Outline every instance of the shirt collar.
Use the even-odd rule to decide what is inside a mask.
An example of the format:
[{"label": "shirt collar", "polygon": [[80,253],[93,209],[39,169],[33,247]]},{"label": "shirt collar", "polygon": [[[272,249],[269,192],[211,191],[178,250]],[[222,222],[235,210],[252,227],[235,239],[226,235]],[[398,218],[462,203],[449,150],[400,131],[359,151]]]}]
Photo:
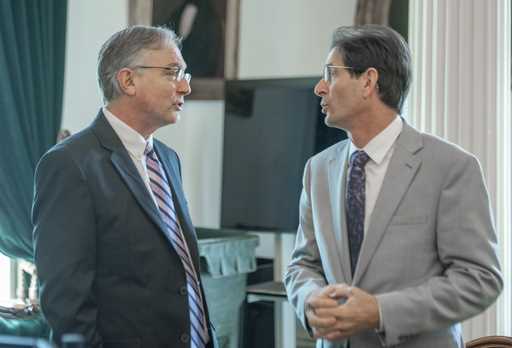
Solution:
[{"label": "shirt collar", "polygon": [[401,132],[403,127],[403,122],[400,116],[396,116],[394,120],[383,130],[368,142],[368,143],[364,148],[360,149],[355,146],[351,141],[350,145],[349,154],[349,158],[355,151],[362,150],[366,152],[369,156],[371,160],[378,164],[380,164],[383,160],[392,147],[397,138]]},{"label": "shirt collar", "polygon": [[147,140],[140,134],[129,126],[106,108],[107,107],[103,107],[102,110],[107,120],[110,124],[120,139],[124,146],[130,154],[136,158],[143,158],[146,147],[153,148],[153,137],[154,136],[150,135]]}]

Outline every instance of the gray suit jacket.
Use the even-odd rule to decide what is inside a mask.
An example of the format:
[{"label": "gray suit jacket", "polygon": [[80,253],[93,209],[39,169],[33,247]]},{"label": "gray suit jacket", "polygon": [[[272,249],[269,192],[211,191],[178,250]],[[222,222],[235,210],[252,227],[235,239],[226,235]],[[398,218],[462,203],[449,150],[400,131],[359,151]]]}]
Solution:
[{"label": "gray suit jacket", "polygon": [[[350,338],[351,348],[391,346],[412,348],[429,347],[463,347],[459,322],[484,310],[498,297],[503,285],[497,253],[497,244],[488,195],[477,159],[457,146],[430,135],[420,133],[404,123],[404,127],[398,139],[374,209],[361,251],[356,271],[352,279],[351,274],[345,216],[345,188],[349,139],[334,145],[313,157],[306,163],[300,205],[300,218],[295,249],[285,277],[285,281],[289,299],[303,324],[307,328],[304,304],[307,296],[314,290],[328,284],[343,283],[351,284],[377,296],[380,307],[385,334],[380,335],[373,331],[366,331]],[[317,347],[343,347],[345,343],[318,340]]]}]

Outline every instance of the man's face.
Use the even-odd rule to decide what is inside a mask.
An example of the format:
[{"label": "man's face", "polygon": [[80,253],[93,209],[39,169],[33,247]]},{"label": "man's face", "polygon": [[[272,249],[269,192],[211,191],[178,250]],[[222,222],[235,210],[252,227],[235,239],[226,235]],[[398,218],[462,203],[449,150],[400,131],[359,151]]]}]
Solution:
[{"label": "man's face", "polygon": [[[137,102],[137,107],[140,108],[141,114],[144,118],[143,122],[149,126],[158,128],[169,124],[173,124],[177,122],[179,118],[179,113],[182,109],[184,104],[184,97],[191,92],[189,83],[184,78],[180,81],[175,80],[176,72],[169,70],[158,68],[139,68],[134,76],[136,91],[135,97]],[[157,50],[145,50],[142,54],[137,66],[152,67],[185,68],[186,65],[179,49],[173,45]]]},{"label": "man's face", "polygon": [[[324,121],[327,126],[332,127],[350,130],[353,118],[354,120],[361,110],[362,106],[361,104],[363,99],[360,78],[350,76],[349,69],[330,67],[330,72],[331,80],[329,81],[322,79],[315,85],[314,93],[321,98],[322,111],[326,116]],[[335,48],[329,54],[326,61],[326,65],[339,66],[345,66],[344,61]]]}]

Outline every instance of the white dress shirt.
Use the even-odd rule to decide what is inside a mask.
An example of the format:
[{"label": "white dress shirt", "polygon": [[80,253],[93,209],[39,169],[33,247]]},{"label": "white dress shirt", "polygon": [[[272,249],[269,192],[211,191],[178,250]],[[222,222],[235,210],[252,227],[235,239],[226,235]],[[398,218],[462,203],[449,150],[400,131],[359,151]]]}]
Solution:
[{"label": "white dress shirt", "polygon": [[[364,148],[359,149],[351,142],[349,150],[349,158],[356,151],[361,150],[366,152],[370,158],[365,167],[365,173],[366,177],[365,184],[365,210],[364,235],[366,236],[373,211],[377,198],[380,192],[387,169],[394,150],[396,140],[401,132],[403,127],[403,122],[400,116],[397,116],[388,126],[368,142]],[[378,332],[382,343],[382,339],[380,335],[383,331],[384,326],[383,323],[384,320],[380,304],[378,302],[379,318],[380,316]],[[366,238],[364,238],[361,249],[362,251]],[[347,185],[349,176],[347,174]]]},{"label": "white dress shirt", "polygon": [[146,165],[146,157],[144,153],[146,146],[150,146],[152,149],[153,143],[153,136],[151,135],[147,140],[139,133],[122,121],[105,107],[101,108],[107,120],[112,127],[126,149],[155,204],[158,208],[157,202],[150,187],[150,183]]},{"label": "white dress shirt", "polygon": [[[366,152],[370,158],[365,167],[366,178],[365,185],[365,210],[364,233],[366,235],[369,225],[372,213],[378,196],[392,155],[394,150],[395,141],[401,132],[403,127],[403,121],[398,115],[388,126],[368,142],[364,148],[358,149],[351,141],[349,152],[349,158],[356,151],[361,150]],[[349,176],[347,174],[347,184]]]}]

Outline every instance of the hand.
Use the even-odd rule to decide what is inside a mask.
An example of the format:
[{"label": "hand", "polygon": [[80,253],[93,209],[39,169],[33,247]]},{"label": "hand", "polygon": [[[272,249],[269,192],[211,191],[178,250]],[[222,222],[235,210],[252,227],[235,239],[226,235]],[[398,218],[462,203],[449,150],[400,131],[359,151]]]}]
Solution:
[{"label": "hand", "polygon": [[322,309],[334,309],[339,306],[337,299],[333,297],[336,293],[335,286],[331,285],[313,291],[307,298],[305,304],[305,313],[308,325],[311,327],[314,338],[320,338],[327,333],[336,332],[337,329],[333,328],[336,323],[336,317],[332,314],[322,315],[317,313]]},{"label": "hand", "polygon": [[380,319],[378,303],[376,297],[358,288],[343,284],[333,286],[335,291],[330,290],[330,295],[332,299],[344,299],[344,303],[335,308],[329,307],[319,308],[316,312],[317,317],[326,318],[336,317],[336,324],[327,330],[320,329],[318,333],[324,338],[328,340],[334,341],[349,337],[363,330],[378,328]]}]

